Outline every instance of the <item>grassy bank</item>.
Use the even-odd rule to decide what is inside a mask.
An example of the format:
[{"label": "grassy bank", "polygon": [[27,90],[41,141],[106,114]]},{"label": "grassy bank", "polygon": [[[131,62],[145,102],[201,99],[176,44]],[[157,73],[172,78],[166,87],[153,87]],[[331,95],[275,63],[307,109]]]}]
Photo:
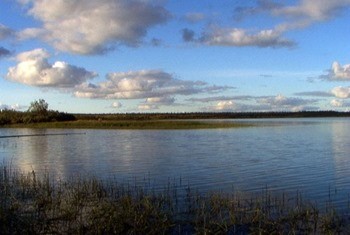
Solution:
[{"label": "grassy bank", "polygon": [[247,124],[223,121],[209,121],[187,120],[76,120],[78,121],[56,122],[47,122],[24,124],[13,124],[4,126],[4,127],[23,128],[66,128],[89,129],[203,129],[224,128],[228,128],[245,127],[250,126]]},{"label": "grassy bank", "polygon": [[101,181],[92,177],[76,177],[66,181],[53,181],[48,177],[37,177],[35,172],[21,173],[6,165],[0,165],[0,230],[2,234],[223,234],[227,233],[236,234],[310,234],[314,233],[321,234],[350,233],[349,218],[344,214],[338,214],[334,209],[330,208],[322,212],[314,205],[304,201],[297,192],[295,196],[280,195],[274,196],[267,192],[253,196],[236,193],[228,194],[213,193],[205,195],[200,195],[188,187],[184,189],[186,193],[183,197],[179,197],[177,186],[169,184],[160,192],[155,192],[134,186],[119,184],[113,181]]}]

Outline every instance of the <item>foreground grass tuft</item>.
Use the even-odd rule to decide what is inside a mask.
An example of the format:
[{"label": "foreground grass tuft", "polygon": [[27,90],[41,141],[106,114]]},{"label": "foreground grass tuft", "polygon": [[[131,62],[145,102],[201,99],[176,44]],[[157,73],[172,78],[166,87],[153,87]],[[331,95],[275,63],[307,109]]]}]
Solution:
[{"label": "foreground grass tuft", "polygon": [[52,181],[49,176],[37,177],[35,172],[21,173],[8,165],[0,165],[0,228],[1,234],[227,234],[314,234],[350,233],[349,218],[345,212],[341,214],[331,208],[322,213],[314,204],[302,201],[299,195],[290,198],[285,195],[273,196],[267,192],[257,196],[249,196],[237,193],[227,194],[212,193],[205,195],[201,195],[195,192],[189,187],[183,187],[184,194],[177,193],[176,185],[159,192],[128,185],[122,185],[112,181],[101,181],[93,177],[87,178],[78,177],[63,181]]}]

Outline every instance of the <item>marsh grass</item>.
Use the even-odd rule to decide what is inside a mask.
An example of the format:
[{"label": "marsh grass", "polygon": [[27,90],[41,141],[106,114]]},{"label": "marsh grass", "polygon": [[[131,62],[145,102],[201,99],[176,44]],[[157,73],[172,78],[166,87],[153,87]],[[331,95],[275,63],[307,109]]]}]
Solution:
[{"label": "marsh grass", "polygon": [[350,232],[348,211],[337,212],[336,208],[328,208],[324,211],[319,210],[315,205],[304,200],[299,192],[294,195],[274,195],[266,189],[261,194],[251,195],[237,192],[200,194],[188,186],[178,185],[171,182],[161,190],[142,188],[129,184],[121,184],[112,180],[101,181],[93,177],[83,177],[79,176],[63,181],[50,179],[49,175],[38,177],[35,172],[23,173],[16,170],[10,165],[2,164],[0,168],[0,228],[1,234],[332,234],[341,233],[345,234]]}]

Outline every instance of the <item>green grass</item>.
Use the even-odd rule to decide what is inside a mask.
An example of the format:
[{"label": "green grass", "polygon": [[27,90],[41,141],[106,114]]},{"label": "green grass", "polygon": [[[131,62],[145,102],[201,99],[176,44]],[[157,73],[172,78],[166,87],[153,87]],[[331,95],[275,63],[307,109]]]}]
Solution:
[{"label": "green grass", "polygon": [[152,190],[129,185],[123,185],[111,180],[102,181],[92,177],[77,177],[62,181],[50,179],[49,175],[38,177],[35,172],[22,173],[3,163],[0,167],[0,228],[1,234],[187,234],[302,234],[334,234],[339,233],[346,234],[350,232],[349,217],[345,214],[341,214],[331,207],[322,213],[314,204],[304,201],[298,193],[292,196],[283,195],[273,195],[267,191],[259,195],[250,195],[234,192],[230,194],[210,193],[203,195],[197,193],[188,186],[181,186],[170,183],[161,190],[156,192]]},{"label": "green grass", "polygon": [[58,122],[35,123],[27,124],[13,124],[4,127],[24,128],[22,127],[31,128],[69,128],[92,129],[155,129],[153,130],[162,129],[202,129],[225,128],[229,128],[246,127],[251,125],[241,123],[224,121],[204,121],[182,120],[147,120],[143,121],[129,120],[111,120],[107,121],[89,120],[76,120],[78,121]]}]

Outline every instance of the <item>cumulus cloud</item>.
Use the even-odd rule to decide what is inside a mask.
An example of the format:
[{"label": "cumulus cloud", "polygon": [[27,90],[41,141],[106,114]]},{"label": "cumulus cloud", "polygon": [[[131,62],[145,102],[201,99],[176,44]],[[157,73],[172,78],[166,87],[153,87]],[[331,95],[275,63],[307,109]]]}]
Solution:
[{"label": "cumulus cloud", "polygon": [[257,103],[262,105],[266,105],[272,109],[273,110],[282,110],[297,111],[301,111],[305,109],[310,109],[311,107],[306,106],[318,102],[315,100],[307,100],[299,98],[290,97],[286,97],[282,95],[276,95],[278,96],[263,97],[257,98]]},{"label": "cumulus cloud", "polygon": [[243,103],[239,103],[236,101],[248,101],[254,98],[255,97],[249,96],[212,96],[210,97],[192,98],[185,100],[191,102],[209,103],[210,104],[206,107],[202,108],[203,111],[208,112],[225,112],[242,111],[242,110],[246,111],[249,109],[249,105],[241,104]]},{"label": "cumulus cloud", "polygon": [[244,29],[238,28],[225,28],[215,27],[210,29],[204,33],[200,40],[202,42],[209,45],[222,46],[227,46],[244,47],[248,46],[267,47],[277,48],[282,47],[293,47],[296,45],[293,41],[286,39],[282,37],[280,32],[276,30],[272,29],[267,30],[263,30],[256,32],[250,32]]},{"label": "cumulus cloud", "polygon": [[306,99],[290,97],[286,97],[282,95],[275,96],[266,96],[262,97],[256,96],[221,96],[202,98],[192,98],[187,100],[187,101],[207,103],[211,104],[203,108],[203,111],[226,112],[252,112],[261,111],[265,112],[274,111],[292,111],[315,110],[319,109],[314,105],[319,101],[312,99]]},{"label": "cumulus cloud", "polygon": [[274,48],[285,47],[292,47],[296,45],[294,41],[284,38],[283,34],[291,30],[300,29],[307,27],[317,22],[329,20],[333,18],[350,7],[350,0],[335,0],[331,1],[325,0],[300,0],[294,5],[283,5],[286,4],[275,1],[267,0],[258,0],[256,6],[250,6],[236,7],[234,10],[234,19],[241,20],[248,16],[264,13],[270,14],[270,16],[282,18],[282,23],[276,24],[273,28],[252,32],[248,30],[236,28],[223,28],[211,29],[204,33],[203,42],[209,45],[230,46],[240,47],[245,46],[270,47]]},{"label": "cumulus cloud", "polygon": [[63,88],[71,88],[84,82],[95,77],[97,75],[93,72],[90,72],[82,68],[67,64],[67,62],[57,61],[53,64],[49,63],[48,59],[50,56],[46,50],[42,49],[35,49],[35,50],[24,52],[17,55],[16,59],[18,63],[15,67],[10,67],[6,76],[7,79],[13,81],[21,83],[32,86],[44,87]]},{"label": "cumulus cloud", "polygon": [[323,0],[302,0],[296,5],[292,6],[288,6],[278,7],[272,10],[272,14],[277,16],[281,16],[287,19],[287,21],[275,27],[282,31],[285,31],[297,29],[301,29],[309,26],[315,23],[329,20],[335,17],[350,7],[350,0],[335,0],[331,1]]},{"label": "cumulus cloud", "polygon": [[299,19],[305,19],[311,22],[310,23],[318,21],[322,21],[327,20],[337,15],[342,11],[343,11],[350,6],[350,0],[334,0],[330,1],[326,0],[301,0],[298,5],[292,6],[286,6],[274,9],[273,14],[281,15],[289,17],[293,17]]},{"label": "cumulus cloud", "polygon": [[145,102],[139,104],[138,109],[142,111],[153,110],[159,109],[161,105],[162,106],[166,106],[175,105],[175,99],[174,97],[170,97],[167,96],[163,97],[152,97],[146,98]]},{"label": "cumulus cloud", "polygon": [[350,87],[336,87],[332,89],[331,92],[334,96],[338,98],[345,99],[350,97]]},{"label": "cumulus cloud", "polygon": [[13,31],[9,28],[5,26],[0,23],[0,40],[4,39],[12,35],[13,33]]},{"label": "cumulus cloud", "polygon": [[118,102],[113,102],[111,106],[111,107],[115,109],[119,109],[123,106],[122,103]]},{"label": "cumulus cloud", "polygon": [[139,106],[138,104],[138,109],[141,111],[147,111],[159,109],[159,106],[158,105],[150,104],[140,104]]},{"label": "cumulus cloud", "polygon": [[0,58],[3,57],[7,56],[11,54],[11,52],[5,48],[4,48],[0,46]]},{"label": "cumulus cloud", "polygon": [[276,95],[278,96],[274,96],[264,97],[258,98],[258,103],[264,104],[268,104],[274,106],[285,106],[298,105],[305,104],[305,102],[303,99],[299,98],[288,98],[282,95]]},{"label": "cumulus cloud", "polygon": [[322,74],[319,78],[324,80],[335,81],[346,81],[350,80],[350,64],[347,64],[342,66],[339,62],[335,61],[336,62],[333,62],[331,69],[329,69],[327,74],[323,75]]},{"label": "cumulus cloud", "polygon": [[77,0],[73,1],[51,0],[42,0],[38,1],[30,0],[22,3],[28,6],[28,13],[37,19],[42,22],[42,27],[26,29],[20,33],[20,37],[24,38],[33,37],[38,37],[50,43],[58,50],[79,54],[98,54],[103,53],[120,44],[135,46],[139,45],[142,39],[146,34],[149,28],[167,21],[170,15],[167,10],[161,6],[155,5],[150,1],[136,0],[105,0],[95,1]]},{"label": "cumulus cloud", "polygon": [[343,101],[341,100],[333,99],[331,102],[331,106],[336,107],[342,107],[343,105]]},{"label": "cumulus cloud", "polygon": [[262,111],[271,110],[271,108],[266,105],[262,105],[246,104],[234,101],[235,100],[222,100],[224,101],[219,101],[214,104],[209,106],[202,109],[205,112],[241,112],[258,111]]},{"label": "cumulus cloud", "polygon": [[229,101],[222,101],[218,102],[214,108],[215,110],[219,111],[232,110],[236,108],[236,105],[233,100],[232,102],[231,100]]},{"label": "cumulus cloud", "polygon": [[88,98],[113,99],[149,99],[154,102],[157,98],[160,101],[164,101],[165,97],[172,97],[176,95],[189,95],[201,93],[207,93],[218,92],[229,89],[231,87],[214,86],[210,86],[206,83],[201,81],[186,81],[174,78],[172,74],[159,70],[142,70],[140,71],[118,72],[107,74],[106,81],[96,84],[86,83],[76,88],[75,97]]},{"label": "cumulus cloud", "polygon": [[25,40],[35,38],[44,38],[47,32],[43,29],[39,28],[25,28],[27,29],[23,29],[23,30],[16,33],[17,38],[22,41]]},{"label": "cumulus cloud", "polygon": [[299,28],[303,28],[309,26],[314,23],[324,21],[331,19],[335,17],[350,7],[350,0],[334,0],[330,1],[326,0],[302,0],[298,1],[295,5],[284,5],[280,2],[268,0],[258,0],[256,6],[243,7],[239,7],[235,8],[234,13],[234,17],[239,20],[245,17],[265,12],[269,13],[273,16],[277,16],[285,18],[287,20],[285,22],[277,26],[280,30],[291,30]]}]

